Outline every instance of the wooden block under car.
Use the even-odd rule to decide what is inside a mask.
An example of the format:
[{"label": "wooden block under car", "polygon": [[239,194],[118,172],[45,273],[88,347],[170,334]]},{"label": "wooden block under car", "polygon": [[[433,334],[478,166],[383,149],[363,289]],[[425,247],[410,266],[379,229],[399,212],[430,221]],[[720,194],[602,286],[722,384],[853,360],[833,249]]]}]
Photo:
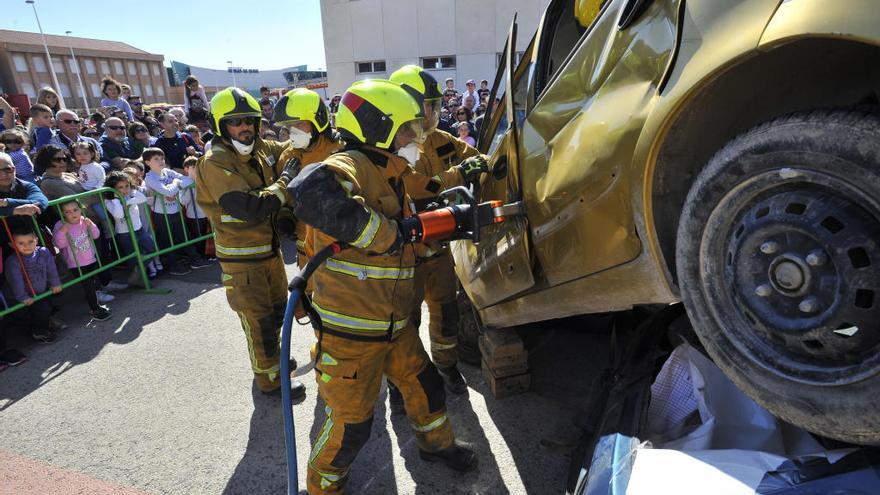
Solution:
[{"label": "wooden block under car", "polygon": [[484,355],[488,354],[497,357],[516,356],[525,353],[522,341],[518,334],[514,331],[507,329],[490,329],[484,331],[480,338]]},{"label": "wooden block under car", "polygon": [[484,359],[481,366],[483,376],[487,383],[491,391],[494,398],[498,399],[514,395],[528,391],[530,386],[530,373],[525,373],[517,375],[504,377],[498,377],[493,374],[491,369]]},{"label": "wooden block under car", "polygon": [[478,341],[478,345],[480,349],[483,361],[492,371],[495,377],[501,377],[512,376],[522,374],[528,371],[527,353],[524,349],[520,354],[501,356],[491,354],[487,348],[487,344],[482,337]]}]

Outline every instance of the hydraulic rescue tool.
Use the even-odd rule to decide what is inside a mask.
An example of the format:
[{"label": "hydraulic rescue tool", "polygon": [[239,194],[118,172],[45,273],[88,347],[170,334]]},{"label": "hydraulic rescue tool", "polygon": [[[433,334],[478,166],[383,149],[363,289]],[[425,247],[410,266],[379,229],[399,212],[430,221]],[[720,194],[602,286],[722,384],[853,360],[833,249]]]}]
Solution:
[{"label": "hydraulic rescue tool", "polygon": [[[521,202],[505,205],[500,201],[477,203],[470,189],[461,186],[440,193],[440,197],[445,206],[422,212],[398,221],[404,243],[440,243],[456,240],[470,240],[475,243],[479,243],[481,228],[504,222],[507,217],[523,214]],[[347,243],[337,241],[327,246],[313,256],[300,273],[289,283],[290,294],[284,316],[281,339],[281,357],[290,356],[291,331],[297,306],[301,305],[309,315],[310,320],[320,327],[320,320],[311,308],[309,299],[305,292],[308,279],[327,258],[350,247]],[[282,405],[287,462],[288,494],[297,494],[298,476],[292,407],[290,407],[290,391],[291,381],[289,359],[280,358]],[[463,199],[462,203],[455,203],[455,199]]]}]

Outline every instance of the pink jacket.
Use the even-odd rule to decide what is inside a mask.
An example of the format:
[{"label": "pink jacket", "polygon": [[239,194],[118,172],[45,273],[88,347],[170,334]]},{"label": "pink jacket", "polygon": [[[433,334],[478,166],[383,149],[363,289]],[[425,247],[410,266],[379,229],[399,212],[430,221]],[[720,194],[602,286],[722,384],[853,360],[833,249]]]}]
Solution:
[{"label": "pink jacket", "polygon": [[100,234],[98,227],[92,222],[91,228],[87,229],[85,221],[85,217],[82,218],[79,224],[68,224],[67,236],[61,232],[61,228],[64,224],[63,221],[58,221],[53,228],[53,242],[55,246],[62,250],[65,259],[69,268],[74,268],[86,266],[97,262],[96,254],[92,246],[89,236],[93,239],[97,239]]}]

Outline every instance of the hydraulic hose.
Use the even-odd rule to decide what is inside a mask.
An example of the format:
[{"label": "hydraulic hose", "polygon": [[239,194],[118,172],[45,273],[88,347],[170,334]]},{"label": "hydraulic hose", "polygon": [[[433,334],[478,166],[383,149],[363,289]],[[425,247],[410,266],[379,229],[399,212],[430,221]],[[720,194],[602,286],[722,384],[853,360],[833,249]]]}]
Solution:
[{"label": "hydraulic hose", "polygon": [[287,462],[287,468],[288,495],[294,495],[298,493],[298,471],[293,416],[290,393],[291,386],[290,367],[289,361],[292,326],[297,305],[305,290],[307,281],[316,269],[329,257],[347,248],[347,244],[336,242],[316,253],[297,276],[289,283],[290,294],[284,316],[281,335],[281,357],[280,361],[281,379],[282,411]]}]

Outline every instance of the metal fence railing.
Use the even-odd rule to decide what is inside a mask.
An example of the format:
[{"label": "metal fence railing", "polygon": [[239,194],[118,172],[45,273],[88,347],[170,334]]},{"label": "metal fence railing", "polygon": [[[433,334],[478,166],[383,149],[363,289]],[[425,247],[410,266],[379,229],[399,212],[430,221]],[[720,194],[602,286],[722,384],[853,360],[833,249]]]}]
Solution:
[{"label": "metal fence railing", "polygon": [[[96,218],[102,234],[97,241],[105,243],[106,249],[100,249],[95,240],[88,236],[97,261],[95,268],[84,270],[75,254],[76,267],[68,269],[72,277],[62,283],[62,288],[67,288],[123,264],[134,264],[140,276],[144,292],[167,293],[168,289],[156,289],[152,287],[146,266],[148,262],[164,254],[213,238],[213,233],[199,230],[194,236],[189,234],[183,205],[195,208],[194,185],[180,191],[175,198],[178,209],[177,215],[184,238],[180,243],[172,233],[176,229],[165,205],[164,196],[159,200],[163,209],[164,226],[170,242],[160,248],[155,235],[151,236],[156,251],[145,254],[140,247],[125,198],[113,188],[102,188],[64,197],[50,201],[48,209],[38,216],[15,217],[16,221],[30,226],[37,236],[40,246],[54,247],[51,241],[51,228],[58,219],[64,221],[62,205],[74,201],[79,204],[84,216]],[[124,218],[128,230],[127,234],[117,234],[113,218],[108,214],[107,203],[110,197],[117,199],[123,204]],[[35,302],[47,298],[53,294],[50,287],[38,293],[33,286],[15,245],[12,242],[12,256],[19,256],[19,265],[23,270],[28,292]],[[24,307],[22,302],[0,297],[0,318]],[[3,233],[12,240],[12,220],[8,217],[0,217]],[[120,248],[116,235],[128,235],[131,245],[130,253]],[[152,231],[156,232],[156,226],[152,216],[148,210],[146,217]],[[190,194],[189,200],[181,201],[181,194]],[[73,246],[73,241],[67,233],[68,246]],[[3,263],[3,270],[14,269],[7,264]],[[142,206],[149,209],[148,203]]]}]

